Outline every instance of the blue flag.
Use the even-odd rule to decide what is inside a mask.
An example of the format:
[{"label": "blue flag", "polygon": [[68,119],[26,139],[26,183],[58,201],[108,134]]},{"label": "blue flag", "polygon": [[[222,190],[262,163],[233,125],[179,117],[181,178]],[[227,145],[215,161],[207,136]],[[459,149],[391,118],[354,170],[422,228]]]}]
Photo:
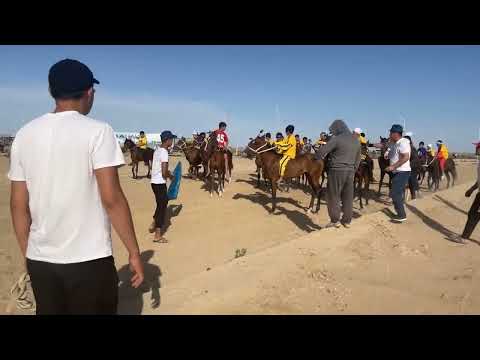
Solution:
[{"label": "blue flag", "polygon": [[179,192],[180,184],[182,176],[182,171],[181,162],[178,162],[173,172],[173,179],[170,184],[168,188],[167,195],[169,200],[175,200],[177,197]]}]

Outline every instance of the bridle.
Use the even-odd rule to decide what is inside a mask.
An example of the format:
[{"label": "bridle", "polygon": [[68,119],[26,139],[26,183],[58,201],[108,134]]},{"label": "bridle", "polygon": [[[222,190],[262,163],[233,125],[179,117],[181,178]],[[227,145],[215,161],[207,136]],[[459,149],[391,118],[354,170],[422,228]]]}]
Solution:
[{"label": "bridle", "polygon": [[269,145],[269,144],[267,141],[265,144],[261,146],[256,149],[255,149],[248,145],[247,146],[248,149],[257,154],[259,154],[276,149],[273,147],[267,149],[261,150],[262,149]]}]

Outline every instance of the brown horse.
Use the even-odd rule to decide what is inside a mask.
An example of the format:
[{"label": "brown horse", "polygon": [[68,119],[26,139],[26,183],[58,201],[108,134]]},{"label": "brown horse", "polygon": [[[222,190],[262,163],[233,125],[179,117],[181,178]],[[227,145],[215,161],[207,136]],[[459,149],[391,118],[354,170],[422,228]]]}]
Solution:
[{"label": "brown horse", "polygon": [[[210,163],[210,159],[213,155],[215,151],[219,150],[216,138],[215,132],[211,132],[209,137],[205,139],[204,143],[200,147],[200,154],[202,159],[202,163],[207,173],[205,175],[205,181],[211,173],[209,167]],[[231,151],[227,148],[226,152],[228,156],[228,163],[230,176],[231,178],[233,167],[233,155]]]},{"label": "brown horse", "polygon": [[[288,162],[284,178],[287,179],[297,178],[305,173],[307,174],[307,178],[312,188],[312,195],[308,211],[313,212],[315,198],[317,198],[317,206],[315,212],[318,212],[320,208],[320,202],[321,190],[319,180],[322,173],[324,165],[323,160],[315,160],[313,154],[300,155]],[[265,177],[270,181],[272,188],[272,207],[271,214],[276,210],[276,198],[277,182],[280,177],[279,163],[282,156],[275,153],[274,148],[267,148],[268,144],[264,136],[258,136],[249,142],[247,153],[258,155],[261,160],[262,171]]]},{"label": "brown horse", "polygon": [[134,179],[138,179],[138,163],[143,161],[148,168],[147,178],[150,178],[151,169],[152,165],[154,150],[148,147],[144,150],[137,147],[135,143],[130,139],[126,138],[124,144],[124,149],[129,149],[132,163],[132,174]]},{"label": "brown horse", "polygon": [[389,159],[385,159],[384,155],[387,149],[388,139],[386,138],[380,137],[381,141],[379,145],[378,146],[381,150],[380,155],[378,158],[379,167],[380,171],[380,176],[378,194],[379,196],[381,193],[381,186],[382,188],[384,178],[386,174],[389,176],[389,180],[388,184],[389,190],[391,187],[392,179],[392,175],[390,172],[386,172],[385,170],[390,164]]},{"label": "brown horse", "polygon": [[[213,197],[214,182],[215,174],[216,173],[218,177],[218,183],[217,192],[220,197],[222,197],[225,186],[225,175],[226,171],[225,160],[225,151],[218,148],[216,137],[209,137],[207,145],[205,149],[206,156],[208,157],[208,176],[210,187],[210,196]],[[233,165],[230,167],[233,168]]]},{"label": "brown horse", "polygon": [[[184,153],[186,158],[189,163],[189,173],[193,178],[193,176],[198,177],[198,168],[202,165],[202,161],[201,150],[193,145],[188,145],[185,140],[186,139],[182,138],[178,141],[177,145]],[[203,177],[206,175],[206,166],[204,165]]]}]

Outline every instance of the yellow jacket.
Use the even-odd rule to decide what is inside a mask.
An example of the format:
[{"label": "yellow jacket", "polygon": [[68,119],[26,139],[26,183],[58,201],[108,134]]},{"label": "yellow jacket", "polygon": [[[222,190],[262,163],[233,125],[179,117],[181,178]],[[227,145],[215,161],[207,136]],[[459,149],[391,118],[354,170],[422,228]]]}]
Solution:
[{"label": "yellow jacket", "polygon": [[361,136],[359,138],[361,144],[367,144],[367,141],[365,137]]},{"label": "yellow jacket", "polygon": [[147,140],[146,136],[142,137],[139,137],[137,144],[138,147],[142,149],[146,149],[147,147]]},{"label": "yellow jacket", "polygon": [[289,135],[281,142],[277,145],[277,152],[287,156],[292,159],[295,159],[296,153],[296,149],[297,145],[295,137],[293,135]]},{"label": "yellow jacket", "polygon": [[445,144],[442,144],[439,150],[438,149],[438,154],[441,154],[440,157],[443,157],[445,160],[448,159],[449,153],[448,155],[448,150]]}]

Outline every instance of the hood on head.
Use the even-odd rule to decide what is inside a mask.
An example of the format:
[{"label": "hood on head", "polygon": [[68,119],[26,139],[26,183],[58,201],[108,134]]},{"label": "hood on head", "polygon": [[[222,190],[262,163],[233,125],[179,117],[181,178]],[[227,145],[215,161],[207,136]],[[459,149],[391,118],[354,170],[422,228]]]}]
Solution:
[{"label": "hood on head", "polygon": [[350,131],[348,127],[344,121],[339,119],[337,119],[330,125],[329,130],[333,135],[337,136],[341,134],[348,133],[350,133]]}]

